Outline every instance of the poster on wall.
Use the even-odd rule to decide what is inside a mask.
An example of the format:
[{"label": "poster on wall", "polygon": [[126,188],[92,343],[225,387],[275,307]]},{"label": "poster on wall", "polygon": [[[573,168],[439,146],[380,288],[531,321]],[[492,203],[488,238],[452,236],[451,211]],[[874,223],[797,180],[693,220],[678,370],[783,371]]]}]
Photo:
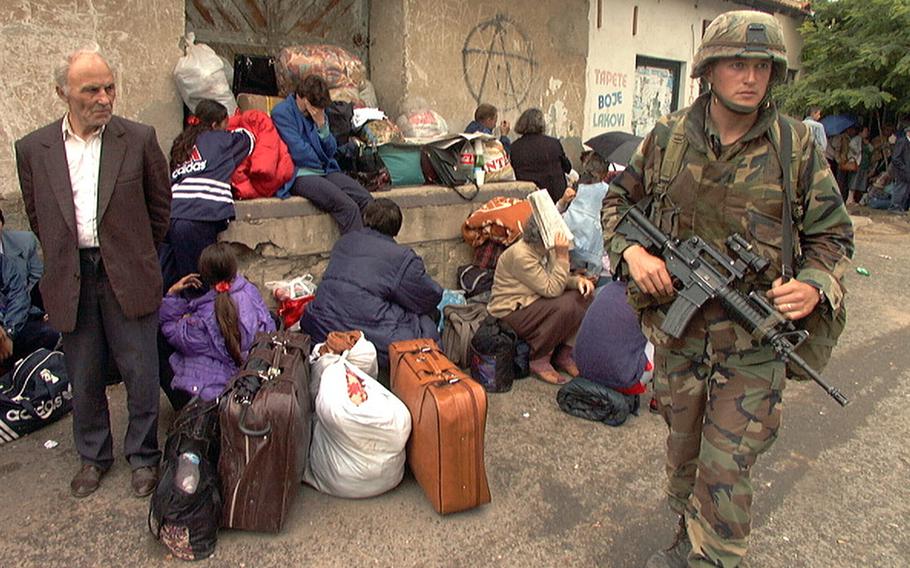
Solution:
[{"label": "poster on wall", "polygon": [[632,113],[632,129],[634,134],[643,137],[647,135],[661,116],[674,111],[678,108],[679,74],[679,63],[639,57],[637,61],[634,86],[634,97]]}]

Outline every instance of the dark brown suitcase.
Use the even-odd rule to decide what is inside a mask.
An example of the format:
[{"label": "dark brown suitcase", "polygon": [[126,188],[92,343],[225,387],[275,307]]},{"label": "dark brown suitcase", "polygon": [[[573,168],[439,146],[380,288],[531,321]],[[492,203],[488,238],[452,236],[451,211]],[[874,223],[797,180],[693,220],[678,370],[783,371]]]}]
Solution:
[{"label": "dark brown suitcase", "polygon": [[484,465],[484,438],[487,408],[486,390],[457,367],[440,351],[436,343],[428,338],[397,342],[390,345],[389,352],[392,390],[409,408],[412,418],[412,432],[407,445],[408,462],[413,473],[437,512],[444,514],[467,510],[490,502],[491,498]]},{"label": "dark brown suitcase", "polygon": [[223,395],[220,408],[221,448],[219,471],[224,502],[222,527],[252,531],[277,532],[281,529],[305,471],[310,441],[312,408],[308,393],[309,371],[307,360],[310,343],[308,335],[288,332],[258,333],[243,369],[233,379],[227,392]]}]

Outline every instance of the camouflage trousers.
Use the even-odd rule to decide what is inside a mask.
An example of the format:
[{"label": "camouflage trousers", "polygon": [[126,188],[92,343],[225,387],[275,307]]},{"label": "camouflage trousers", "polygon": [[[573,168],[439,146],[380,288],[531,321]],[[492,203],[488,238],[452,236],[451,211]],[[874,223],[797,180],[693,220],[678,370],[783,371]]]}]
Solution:
[{"label": "camouflage trousers", "polygon": [[755,346],[742,329],[726,318],[719,306],[713,306],[694,317],[682,339],[676,340],[663,337],[655,352],[655,392],[661,414],[668,425],[667,452],[668,498],[671,509],[686,517],[687,532],[692,545],[689,566],[737,567],[746,552],[751,525],[752,488],[750,470],[759,455],[771,447],[777,436],[781,418],[781,396],[785,381],[785,365],[775,359],[770,349]]}]

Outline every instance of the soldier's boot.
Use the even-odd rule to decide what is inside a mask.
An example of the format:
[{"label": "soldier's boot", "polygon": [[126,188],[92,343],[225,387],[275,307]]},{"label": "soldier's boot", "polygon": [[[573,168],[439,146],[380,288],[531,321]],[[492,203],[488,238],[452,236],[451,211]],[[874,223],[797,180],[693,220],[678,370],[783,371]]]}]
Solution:
[{"label": "soldier's boot", "polygon": [[687,560],[692,547],[687,534],[685,516],[680,516],[676,534],[673,542],[669,548],[658,551],[649,558],[644,568],[686,568],[688,564]]}]

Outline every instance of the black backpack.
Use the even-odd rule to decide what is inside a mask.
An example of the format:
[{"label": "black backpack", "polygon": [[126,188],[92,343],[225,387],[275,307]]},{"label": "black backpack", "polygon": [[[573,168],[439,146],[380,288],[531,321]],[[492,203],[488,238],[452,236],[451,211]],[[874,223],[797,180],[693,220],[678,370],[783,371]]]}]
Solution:
[{"label": "black backpack", "polygon": [[515,363],[516,355],[517,334],[508,326],[496,318],[489,316],[483,322],[471,340],[470,351],[470,358],[471,376],[489,392],[505,392],[511,390],[513,382],[516,377],[516,367]]},{"label": "black backpack", "polygon": [[465,297],[468,298],[487,292],[491,291],[494,281],[494,270],[479,267],[472,264],[461,266],[457,270],[459,284],[461,288],[465,293]]},{"label": "black backpack", "polygon": [[[222,514],[222,498],[220,493],[217,467],[220,450],[219,399],[207,402],[195,397],[187,404],[176,417],[166,442],[161,477],[151,498],[148,523],[151,533],[167,547],[175,557],[185,560],[199,560],[211,556],[215,550]],[[188,495],[176,487],[175,479],[180,455],[185,452],[192,452],[200,457],[198,485],[194,493]]]}]

